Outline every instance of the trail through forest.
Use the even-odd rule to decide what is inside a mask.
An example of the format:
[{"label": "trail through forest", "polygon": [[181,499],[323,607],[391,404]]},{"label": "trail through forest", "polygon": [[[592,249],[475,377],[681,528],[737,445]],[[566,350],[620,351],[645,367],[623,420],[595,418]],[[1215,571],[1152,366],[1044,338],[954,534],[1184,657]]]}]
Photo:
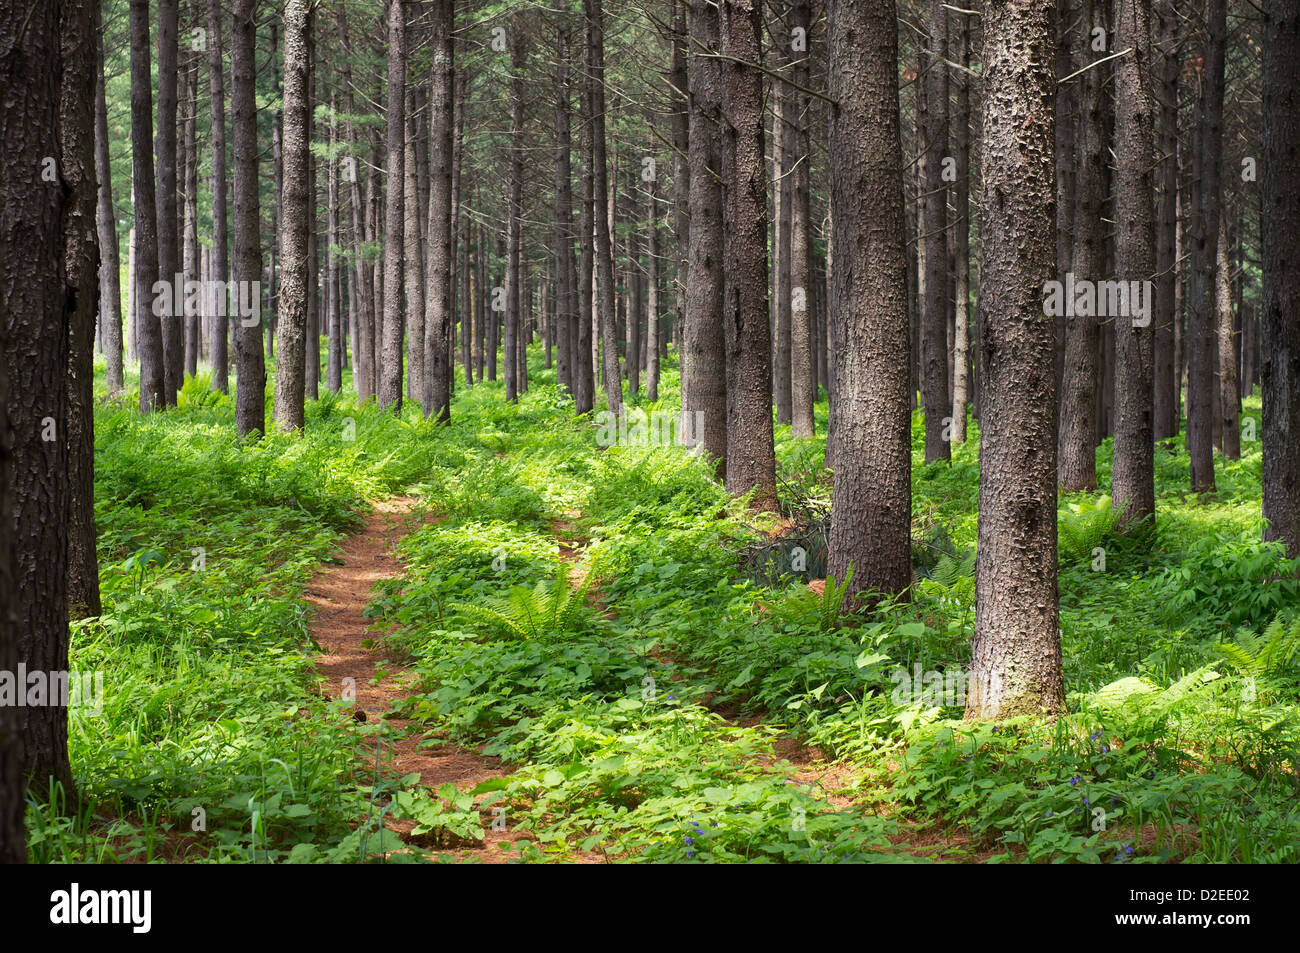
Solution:
[{"label": "trail through forest", "polygon": [[[410,721],[392,716],[393,709],[410,696],[411,673],[387,657],[379,633],[370,630],[373,621],[364,614],[376,582],[402,574],[395,548],[416,521],[417,499],[400,497],[375,504],[361,531],[343,540],[340,562],[328,565],[315,577],[304,595],[317,613],[309,631],[323,651],[317,667],[325,679],[323,690],[328,698],[344,697],[345,686],[355,691],[355,720],[376,728],[377,741],[369,741],[369,749],[382,742],[384,767],[402,776],[418,773],[420,785],[434,792],[448,782],[465,791],[490,778],[504,776],[498,760],[449,743],[425,745],[423,733],[410,730]],[[482,844],[457,844],[456,855],[485,862],[506,862],[511,855],[497,846],[516,837],[508,831],[492,830],[489,819]],[[390,820],[387,825],[400,835],[407,836],[415,824],[409,820]]]}]

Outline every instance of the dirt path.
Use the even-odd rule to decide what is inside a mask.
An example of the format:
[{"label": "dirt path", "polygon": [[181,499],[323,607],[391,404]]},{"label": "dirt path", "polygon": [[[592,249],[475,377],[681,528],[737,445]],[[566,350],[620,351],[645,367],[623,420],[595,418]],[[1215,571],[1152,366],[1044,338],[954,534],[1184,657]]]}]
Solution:
[{"label": "dirt path", "polygon": [[[389,767],[397,776],[419,773],[421,783],[435,793],[442,784],[451,783],[466,791],[483,781],[507,774],[497,759],[449,744],[422,747],[423,733],[411,729],[409,721],[388,716],[394,707],[411,694],[412,673],[383,655],[382,632],[368,630],[374,622],[363,614],[377,582],[402,575],[402,565],[394,553],[398,541],[415,527],[412,512],[419,501],[409,498],[397,498],[377,504],[360,532],[343,540],[341,564],[325,566],[307,586],[304,599],[316,612],[309,632],[324,651],[316,665],[326,680],[323,689],[328,698],[342,697],[347,679],[354,679],[356,719],[372,725],[383,720],[393,730]],[[447,848],[446,853],[481,862],[505,862],[515,855],[498,846],[519,839],[523,834],[491,830],[491,815],[483,817],[486,836],[482,845]],[[389,826],[403,836],[414,826],[411,822],[391,821]],[[383,676],[374,684],[378,671]]]}]

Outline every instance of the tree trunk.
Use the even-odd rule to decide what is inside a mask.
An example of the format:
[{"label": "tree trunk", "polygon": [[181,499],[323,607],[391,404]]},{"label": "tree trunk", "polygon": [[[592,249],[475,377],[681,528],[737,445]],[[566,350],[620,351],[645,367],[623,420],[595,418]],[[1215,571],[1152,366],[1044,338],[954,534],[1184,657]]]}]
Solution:
[{"label": "tree trunk", "polygon": [[282,216],[279,224],[280,278],[278,285],[276,335],[279,354],[276,360],[274,415],[277,426],[284,431],[302,430],[304,423],[305,361],[308,264],[307,260],[308,208],[307,179],[307,125],[308,109],[307,60],[308,0],[286,0],[284,25],[284,74],[282,152]]},{"label": "tree trunk", "polygon": [[[180,76],[182,105],[181,110],[180,164],[182,179],[182,227],[181,231],[183,288],[190,287],[189,282],[201,279],[201,264],[198,231],[198,163],[196,151],[197,60],[192,52],[187,52]],[[191,306],[187,295],[182,321],[183,345],[183,375],[192,376],[197,373],[199,345],[199,330],[202,308]]]},{"label": "tree trunk", "polygon": [[[1101,344],[1100,324],[1094,308],[1083,308],[1086,314],[1077,314],[1072,294],[1065,294],[1066,330],[1060,412],[1059,455],[1059,484],[1065,491],[1092,490],[1097,486],[1096,457],[1099,429],[1097,401],[1101,390],[1099,351]],[[1070,271],[1076,280],[1097,282],[1104,278],[1106,229],[1105,206],[1108,193],[1108,157],[1110,142],[1106,105],[1112,62],[1089,68],[1075,80],[1080,114],[1077,138],[1073,248]],[[1095,63],[1110,55],[1110,0],[1093,0],[1090,6],[1091,19],[1085,21],[1085,63]],[[1068,275],[1056,276],[1069,290]]]},{"label": "tree trunk", "polygon": [[646,345],[647,399],[653,402],[659,400],[660,355],[659,351],[660,321],[659,211],[657,193],[657,180],[652,178],[648,185],[650,214],[648,220],[648,279]]},{"label": "tree trunk", "polygon": [[233,191],[235,202],[234,276],[241,301],[252,301],[255,314],[246,317],[240,309],[235,332],[236,373],[236,429],[241,434],[264,432],[266,372],[261,335],[261,302],[260,285],[262,266],[260,227],[256,89],[256,0],[234,0],[231,54],[232,83],[231,94],[234,165]]},{"label": "tree trunk", "polygon": [[[208,14],[208,40],[212,159],[212,179],[211,183],[213,227],[212,246],[212,275],[213,287],[225,288],[229,278],[226,158],[225,114],[221,20],[221,0],[210,0]],[[213,388],[222,393],[229,391],[229,360],[228,349],[230,302],[223,289],[221,301],[212,300],[210,344]]]},{"label": "tree trunk", "polygon": [[403,342],[404,338],[403,265],[405,146],[405,14],[403,0],[387,0],[387,105],[386,118],[387,146],[387,168],[385,196],[383,261],[384,281],[383,319],[379,375],[379,406],[392,409],[395,414],[400,414],[403,397]]},{"label": "tree trunk", "polygon": [[[33,156],[55,156],[60,65],[59,10],[55,4],[36,5],[7,4],[0,7],[0,81],[6,91],[0,98],[0,128],[6,131],[5,149],[0,150],[0,283],[4,317],[0,332],[0,513],[14,514],[14,478],[40,476],[39,469],[58,482],[43,460],[35,471],[23,475],[15,469],[17,434],[9,422],[10,316],[28,316],[37,329],[50,334],[64,322],[64,292],[61,273],[64,238],[59,217],[59,189],[41,178],[42,166]],[[22,715],[29,709],[0,705],[0,864],[22,864],[28,859],[23,825],[26,809],[26,773]],[[26,635],[19,625],[23,557],[14,555],[14,522],[0,519],[0,671],[15,673],[27,650]],[[20,221],[29,223],[22,231],[10,226]],[[23,38],[21,55],[15,52],[20,34]]]},{"label": "tree trunk", "polygon": [[165,407],[165,370],[160,315],[154,311],[155,285],[160,279],[158,249],[153,143],[151,50],[148,0],[130,0],[133,194],[135,249],[132,277],[131,309],[137,338],[135,350],[140,361],[140,406],[142,413]]},{"label": "tree trunk", "polygon": [[[952,443],[963,443],[966,439],[969,390],[969,318],[970,140],[970,81],[968,73],[959,73],[957,77],[956,107],[952,125],[956,168],[955,208],[952,234],[955,295],[953,350],[953,364]],[[971,33],[969,16],[963,14],[956,36],[955,61],[969,70]]]},{"label": "tree trunk", "polygon": [[95,42],[97,63],[95,117],[95,166],[98,183],[97,216],[99,262],[99,305],[98,332],[106,359],[106,383],[109,394],[116,395],[124,389],[122,318],[119,251],[116,216],[112,195],[111,167],[109,149],[104,71],[104,58],[102,30],[98,30]]},{"label": "tree trunk", "polygon": [[728,121],[722,126],[721,149],[724,190],[723,274],[724,278],[723,322],[726,352],[727,407],[727,491],[736,495],[754,492],[751,502],[756,508],[773,509],[777,507],[773,434],[767,252],[766,201],[767,172],[764,164],[763,77],[756,64],[761,64],[761,0],[724,0],[720,7],[720,30],[724,59],[720,70],[723,112]]},{"label": "tree trunk", "polygon": [[427,291],[424,303],[424,374],[422,400],[425,417],[441,422],[450,421],[451,377],[450,353],[452,260],[451,177],[453,138],[454,49],[452,36],[455,0],[435,0],[432,10],[432,52],[434,60],[430,101],[431,161],[429,210],[426,233],[426,273]]},{"label": "tree trunk", "polygon": [[599,281],[599,324],[603,354],[603,375],[608,410],[616,415],[622,411],[622,391],[619,369],[615,317],[615,297],[611,227],[612,204],[609,199],[609,179],[607,173],[604,68],[604,33],[602,0],[583,0],[587,29],[587,75],[591,101],[590,122],[592,131],[593,207],[595,232],[596,269]]},{"label": "tree trunk", "polygon": [[1116,72],[1115,156],[1115,210],[1117,279],[1141,290],[1145,313],[1111,317],[1115,336],[1115,414],[1111,503],[1125,526],[1153,524],[1155,512],[1153,387],[1154,383],[1154,303],[1147,292],[1155,269],[1155,234],[1152,179],[1155,166],[1152,136],[1156,119],[1156,104],[1151,92],[1152,58],[1150,35],[1151,0],[1118,0],[1116,47],[1133,51],[1119,60]]},{"label": "tree trunk", "polygon": [[675,317],[673,328],[678,341],[678,349],[681,405],[684,410],[689,404],[687,385],[688,377],[684,344],[687,308],[688,280],[690,267],[691,173],[689,130],[690,126],[688,56],[687,0],[672,0],[670,93],[669,100],[672,113],[674,233],[674,263]]},{"label": "tree trunk", "polygon": [[684,333],[683,410],[683,439],[688,435],[702,451],[717,461],[718,478],[725,479],[727,470],[727,420],[726,355],[723,328],[723,226],[720,145],[721,126],[723,122],[720,69],[715,53],[719,48],[719,24],[717,7],[706,0],[691,0],[691,37],[689,67],[690,258]]},{"label": "tree trunk", "polygon": [[1215,404],[1221,420],[1221,444],[1224,457],[1230,460],[1240,459],[1241,455],[1238,406],[1238,362],[1234,329],[1234,312],[1232,290],[1232,269],[1230,257],[1231,238],[1229,234],[1227,210],[1221,207],[1217,230],[1216,267],[1216,305],[1217,341],[1219,360],[1218,395]]},{"label": "tree trunk", "polygon": [[983,120],[979,344],[982,435],[976,577],[976,613],[966,717],[978,720],[1061,712],[1065,706],[1058,612],[1057,565],[1056,421],[1054,328],[1043,316],[1042,290],[1056,266],[1054,231],[1054,131],[1053,6],[1032,0],[1008,0],[986,6],[984,16]]},{"label": "tree trunk", "polygon": [[788,182],[791,196],[790,286],[791,302],[791,433],[798,439],[815,435],[814,407],[817,387],[813,342],[813,277],[811,266],[810,164],[812,160],[810,145],[810,97],[802,90],[810,87],[811,0],[794,0],[791,10],[791,21],[794,34],[802,39],[802,49],[795,50],[791,73],[794,88],[787,103],[788,112],[784,114],[794,166]]},{"label": "tree trunk", "polygon": [[898,102],[896,11],[894,0],[828,0],[828,27],[829,94],[839,105],[831,110],[829,157],[835,262],[828,316],[835,325],[836,431],[833,455],[834,484],[827,575],[842,581],[853,570],[852,593],[899,594],[911,584],[910,537],[911,509],[911,454],[909,397],[910,349],[902,167]]},{"label": "tree trunk", "polygon": [[1223,139],[1224,66],[1226,34],[1225,0],[1207,0],[1205,8],[1208,34],[1199,106],[1199,142],[1194,155],[1194,177],[1198,183],[1195,213],[1192,218],[1190,301],[1188,320],[1189,358],[1187,445],[1190,459],[1190,481],[1193,492],[1211,492],[1215,489],[1212,444],[1219,390],[1214,379],[1214,357],[1217,350],[1215,291],[1218,222],[1221,199],[1221,162]]},{"label": "tree trunk", "polygon": [[925,269],[925,288],[922,304],[921,329],[921,386],[925,416],[925,461],[947,460],[951,455],[950,439],[946,439],[952,403],[948,385],[948,358],[947,335],[948,313],[947,188],[943,169],[948,140],[948,91],[946,6],[942,0],[931,0],[929,49],[924,130],[925,141],[924,170],[925,211],[922,225]]},{"label": "tree trunk", "polygon": [[[159,26],[157,40],[158,54],[157,81],[158,91],[156,141],[157,173],[155,192],[159,278],[171,290],[177,281],[179,266],[177,170],[178,56],[178,0],[157,0]],[[164,398],[167,406],[174,406],[183,380],[184,366],[183,314],[168,306],[162,315],[162,336],[164,367]]]},{"label": "tree trunk", "polygon": [[70,190],[64,213],[66,288],[70,297],[65,377],[66,421],[66,465],[70,494],[68,522],[67,593],[69,615],[74,620],[101,615],[101,604],[97,568],[94,508],[94,461],[93,342],[98,290],[99,251],[96,217],[95,120],[98,59],[96,52],[100,37],[98,5],[92,0],[69,0],[64,7],[61,34],[63,67],[60,100],[60,169],[66,188]]},{"label": "tree trunk", "polygon": [[1261,366],[1263,462],[1263,513],[1266,523],[1265,538],[1283,540],[1289,557],[1300,557],[1300,439],[1300,346],[1300,224],[1300,114],[1300,13],[1294,5],[1272,4],[1263,9],[1263,154],[1261,158],[1261,219],[1262,261]]},{"label": "tree trunk", "polygon": [[[93,7],[79,0],[64,4],[6,5],[0,18],[0,128],[4,135],[4,157],[0,162],[0,350],[3,354],[8,426],[0,443],[13,454],[7,459],[5,492],[14,564],[11,588],[6,591],[17,627],[17,663],[33,672],[56,673],[68,671],[69,463],[81,450],[69,450],[68,383],[70,325],[93,306],[94,269],[85,259],[85,234],[92,226],[89,195],[76,193],[77,180],[89,175],[94,56],[91,52]],[[60,783],[70,806],[77,799],[67,752],[67,707],[52,698],[50,703],[19,708],[29,794],[59,806],[51,787]],[[8,773],[17,766],[12,745],[3,748],[5,791],[19,783]],[[1,807],[6,838],[18,830],[7,803]],[[60,58],[79,61],[80,69],[64,71]],[[76,168],[55,165],[61,153],[65,161],[75,158]],[[80,350],[85,330],[71,331]],[[67,244],[76,248],[75,262],[66,259]],[[76,128],[61,129],[60,114]],[[12,644],[6,619],[6,649]]]},{"label": "tree trunk", "polygon": [[1181,62],[1178,29],[1178,0],[1160,0],[1157,13],[1161,77],[1159,103],[1160,128],[1156,175],[1159,186],[1156,251],[1154,369],[1154,438],[1164,440],[1177,436],[1180,424],[1175,338],[1178,268],[1176,257],[1178,218],[1178,84]]}]

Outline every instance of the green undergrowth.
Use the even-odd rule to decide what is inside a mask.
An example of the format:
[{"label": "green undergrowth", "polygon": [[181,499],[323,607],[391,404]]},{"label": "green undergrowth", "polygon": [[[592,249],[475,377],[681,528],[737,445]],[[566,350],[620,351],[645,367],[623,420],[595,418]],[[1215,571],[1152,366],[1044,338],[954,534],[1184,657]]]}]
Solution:
[{"label": "green undergrowth", "polygon": [[[517,860],[836,862],[943,860],[1136,863],[1294,860],[1300,707],[1296,564],[1260,540],[1260,448],[1246,442],[1241,461],[1216,460],[1217,493],[1192,495],[1181,438],[1157,448],[1158,521],[1141,537],[1120,533],[1109,504],[1110,441],[1098,448],[1098,491],[1062,495],[1059,507],[1061,623],[1069,712],[1055,720],[962,721],[973,618],[979,423],[947,462],[924,465],[922,417],[913,418],[913,589],[868,611],[844,611],[834,579],[821,585],[829,485],[822,438],[799,440],[776,428],[782,521],[754,515],[715,484],[711,464],[680,446],[599,446],[595,420],[577,419],[535,354],[529,391],[508,405],[500,383],[458,388],[450,427],[430,427],[409,407],[398,417],[333,396],[310,404],[302,437],[235,438],[230,398],[211,395],[203,378],[187,385],[178,408],[147,418],[102,394],[96,417],[97,502],[104,615],[74,627],[74,666],[105,673],[102,712],[73,714],[71,748],[82,804],[67,818],[34,801],[28,817],[33,860],[435,861],[482,838],[494,817],[529,836],[508,845]],[[388,634],[385,649],[418,676],[405,710],[431,745],[462,744],[502,758],[510,774],[473,789],[430,792],[380,769],[385,738],[355,723],[314,671],[302,589],[374,499],[415,492],[434,515],[401,542],[404,575],[379,585],[367,613]],[[677,371],[667,366],[658,403],[629,402],[652,417],[677,408]],[[793,739],[816,747],[826,761],[809,772],[782,760]],[[413,847],[383,829],[386,815],[414,820]]]}]

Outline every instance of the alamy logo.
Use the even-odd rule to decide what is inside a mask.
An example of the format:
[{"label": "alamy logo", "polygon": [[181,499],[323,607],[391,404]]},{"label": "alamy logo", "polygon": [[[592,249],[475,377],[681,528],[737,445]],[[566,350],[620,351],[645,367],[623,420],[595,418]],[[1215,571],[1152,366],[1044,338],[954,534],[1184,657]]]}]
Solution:
[{"label": "alamy logo", "polygon": [[41,707],[52,706],[76,709],[88,709],[95,714],[102,713],[103,697],[103,673],[92,671],[75,672],[61,671],[28,670],[25,663],[18,663],[17,672],[0,670],[0,707]]},{"label": "alamy logo", "polygon": [[616,414],[606,409],[596,414],[597,429],[596,442],[599,447],[625,446],[654,447],[679,445],[690,448],[701,445],[704,411],[682,412],[656,411],[650,414],[638,408],[629,413],[625,409]]},{"label": "alamy logo", "polygon": [[182,274],[176,273],[171,281],[159,280],[152,287],[153,294],[152,313],[159,317],[189,317],[206,315],[219,317],[238,316],[242,327],[251,327],[260,323],[260,282],[232,281],[226,282],[185,280]]},{"label": "alamy logo", "polygon": [[151,926],[151,890],[82,890],[77,882],[73,882],[69,890],[56,890],[51,895],[50,923],[61,925],[94,924],[130,924],[134,933],[149,933]]},{"label": "alamy logo", "polygon": [[1134,327],[1148,327],[1151,322],[1153,295],[1152,281],[1094,281],[1087,279],[1077,279],[1072,272],[1066,274],[1066,282],[1048,281],[1044,287],[1043,314],[1052,317],[1130,317]]}]

